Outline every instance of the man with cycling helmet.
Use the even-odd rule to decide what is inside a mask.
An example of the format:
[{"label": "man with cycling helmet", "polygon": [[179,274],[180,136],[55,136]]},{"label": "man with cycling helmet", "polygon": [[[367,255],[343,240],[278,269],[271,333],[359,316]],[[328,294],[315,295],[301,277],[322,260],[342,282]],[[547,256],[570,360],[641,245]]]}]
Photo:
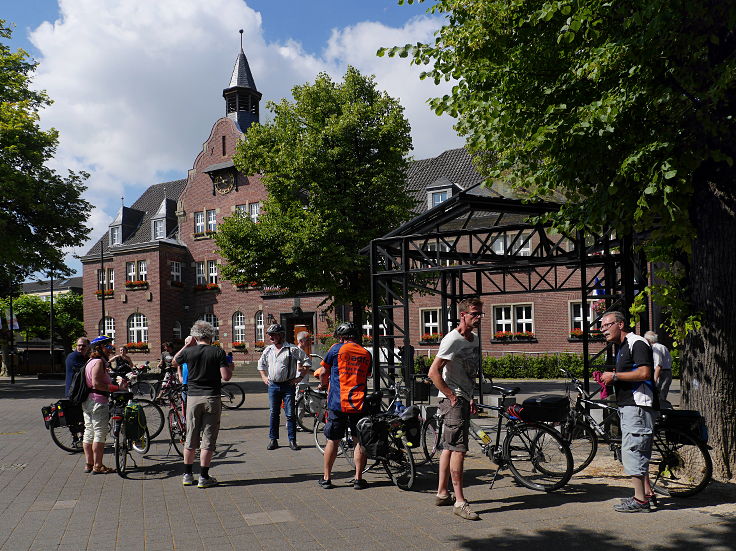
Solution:
[{"label": "man with cycling helmet", "polygon": [[287,424],[287,431],[291,449],[296,451],[300,449],[296,442],[296,429],[295,400],[296,386],[302,379],[304,374],[312,364],[308,355],[298,347],[285,341],[285,328],[279,324],[272,324],[266,330],[271,344],[264,349],[258,364],[259,373],[263,381],[268,387],[270,414],[269,443],[266,449],[271,450],[278,448],[279,429],[281,405],[283,401]]},{"label": "man with cycling helmet", "polygon": [[[365,348],[356,342],[360,335],[353,323],[345,322],[337,326],[334,335],[340,341],[332,346],[321,363],[324,369],[320,376],[323,386],[329,382],[328,403],[328,418],[323,432],[328,440],[325,447],[323,467],[323,477],[318,484],[325,489],[333,488],[331,480],[331,471],[337,454],[339,441],[345,436],[348,425],[353,435],[357,438],[356,424],[364,415],[363,410],[368,378],[371,374],[371,355]],[[359,490],[367,487],[367,482],[361,477],[367,460],[364,447],[356,440],[354,457],[355,465],[355,477],[352,482],[354,488]]]}]

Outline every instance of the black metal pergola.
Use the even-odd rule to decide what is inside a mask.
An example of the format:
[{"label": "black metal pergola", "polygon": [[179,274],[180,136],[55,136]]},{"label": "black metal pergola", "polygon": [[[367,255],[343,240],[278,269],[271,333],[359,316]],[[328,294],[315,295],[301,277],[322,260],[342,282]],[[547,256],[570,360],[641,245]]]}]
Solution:
[{"label": "black metal pergola", "polygon": [[[380,389],[382,376],[391,380],[400,369],[406,382],[413,378],[413,354],[400,352],[413,350],[410,328],[410,305],[414,294],[437,295],[440,300],[440,328],[454,327],[458,324],[457,303],[465,298],[498,295],[522,295],[567,291],[579,291],[582,308],[584,374],[587,387],[592,360],[606,352],[608,365],[612,362],[611,346],[592,356],[589,349],[591,327],[599,321],[600,316],[588,321],[588,305],[593,300],[605,300],[607,310],[618,309],[625,313],[647,281],[646,266],[633,251],[633,241],[630,236],[618,238],[613,234],[599,235],[578,231],[574,236],[553,232],[549,225],[533,222],[536,217],[559,210],[559,205],[552,203],[529,203],[514,199],[483,197],[465,190],[371,243],[370,254],[372,296],[373,362],[375,390]],[[413,385],[409,385],[409,404],[414,400]],[[483,370],[479,366],[479,381],[482,390]],[[479,333],[479,344],[482,353],[483,334]],[[380,327],[386,335],[380,336]]]}]

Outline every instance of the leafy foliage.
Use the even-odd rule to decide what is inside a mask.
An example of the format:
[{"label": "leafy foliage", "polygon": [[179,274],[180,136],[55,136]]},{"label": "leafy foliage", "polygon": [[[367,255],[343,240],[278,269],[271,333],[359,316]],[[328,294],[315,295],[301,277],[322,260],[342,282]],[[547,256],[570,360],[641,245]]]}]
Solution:
[{"label": "leafy foliage", "polygon": [[[29,89],[32,74],[36,65],[22,49],[14,53],[0,41],[0,233],[3,237],[3,245],[0,249],[0,290],[6,295],[10,284],[21,281],[31,272],[52,268],[64,273],[68,273],[63,261],[64,248],[78,244],[85,239],[90,230],[84,226],[91,205],[79,197],[85,188],[82,184],[87,177],[85,173],[70,173],[64,178],[44,164],[54,155],[58,141],[58,133],[53,129],[44,132],[39,126],[39,110],[51,103],[46,94]],[[11,31],[0,18],[0,39],[10,39]]]},{"label": "leafy foliage", "polygon": [[412,63],[427,67],[421,78],[456,81],[451,94],[430,101],[437,114],[447,113],[457,118],[456,129],[467,138],[469,148],[481,157],[481,171],[490,179],[503,178],[532,197],[551,198],[562,192],[566,200],[557,213],[549,217],[561,230],[587,229],[598,233],[610,228],[620,234],[652,230],[645,245],[648,259],[671,266],[659,274],[666,281],[647,289],[657,303],[666,306],[674,335],[700,326],[688,297],[687,265],[695,232],[691,211],[693,191],[707,180],[715,183],[717,194],[732,191],[735,137],[734,111],[736,60],[736,3],[711,0],[701,2],[645,0],[604,1],[534,0],[437,0],[427,11],[448,17],[432,44],[418,44],[379,50],[379,55],[411,56]]},{"label": "leafy foliage", "polygon": [[247,174],[262,174],[262,181],[269,194],[257,223],[242,214],[224,220],[215,237],[219,252],[229,263],[223,267],[223,277],[237,283],[256,282],[260,285],[287,288],[290,294],[309,291],[324,291],[338,303],[366,304],[370,297],[368,258],[358,252],[371,241],[409,218],[413,203],[405,191],[407,153],[411,147],[410,129],[399,102],[377,89],[374,80],[349,67],[342,83],[334,83],[327,74],[320,74],[314,83],[297,86],[292,89],[294,101],[269,102],[268,107],[274,114],[271,123],[250,126],[239,146],[234,161],[240,171]]}]

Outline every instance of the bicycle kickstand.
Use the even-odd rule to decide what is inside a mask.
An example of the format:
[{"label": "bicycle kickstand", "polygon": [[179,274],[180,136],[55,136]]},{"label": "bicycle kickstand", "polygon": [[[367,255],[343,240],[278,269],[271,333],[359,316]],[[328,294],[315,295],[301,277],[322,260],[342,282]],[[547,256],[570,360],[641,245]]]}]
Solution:
[{"label": "bicycle kickstand", "polygon": [[499,465],[495,471],[489,485],[489,490],[492,490],[495,482],[497,480],[499,471],[500,471],[501,467]]}]

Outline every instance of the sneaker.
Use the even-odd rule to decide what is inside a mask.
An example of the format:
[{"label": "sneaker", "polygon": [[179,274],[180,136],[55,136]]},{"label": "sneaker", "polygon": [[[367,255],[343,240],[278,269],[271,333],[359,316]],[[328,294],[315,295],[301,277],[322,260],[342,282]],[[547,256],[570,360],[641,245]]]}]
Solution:
[{"label": "sneaker", "polygon": [[191,474],[185,473],[182,478],[182,485],[185,486],[192,486],[194,483],[193,475]]},{"label": "sneaker", "polygon": [[368,485],[367,481],[364,479],[352,479],[351,482],[353,486],[354,489],[359,490],[365,489],[369,486]]},{"label": "sneaker", "polygon": [[478,520],[480,519],[479,515],[471,510],[468,501],[459,506],[456,503],[453,507],[453,513],[458,516],[467,520]]},{"label": "sneaker", "polygon": [[438,506],[445,506],[454,505],[455,501],[455,497],[449,494],[445,497],[435,496],[435,505]]},{"label": "sneaker", "polygon": [[207,488],[215,486],[219,483],[218,482],[214,477],[209,477],[205,478],[200,476],[198,484],[198,488]]},{"label": "sneaker", "polygon": [[639,503],[635,498],[631,497],[624,500],[620,503],[614,506],[614,510],[618,512],[627,513],[650,512],[651,510],[649,501],[643,503]]},{"label": "sneaker", "polygon": [[[658,508],[658,500],[656,496],[657,495],[651,494],[649,495],[645,495],[645,496],[649,502],[649,507],[650,511],[656,511]],[[627,501],[632,498],[622,498],[620,499],[621,503],[622,503]]]},{"label": "sneaker", "polygon": [[330,489],[334,488],[334,487],[330,479],[324,480],[326,479],[321,478],[319,482],[319,486],[324,489]]}]

